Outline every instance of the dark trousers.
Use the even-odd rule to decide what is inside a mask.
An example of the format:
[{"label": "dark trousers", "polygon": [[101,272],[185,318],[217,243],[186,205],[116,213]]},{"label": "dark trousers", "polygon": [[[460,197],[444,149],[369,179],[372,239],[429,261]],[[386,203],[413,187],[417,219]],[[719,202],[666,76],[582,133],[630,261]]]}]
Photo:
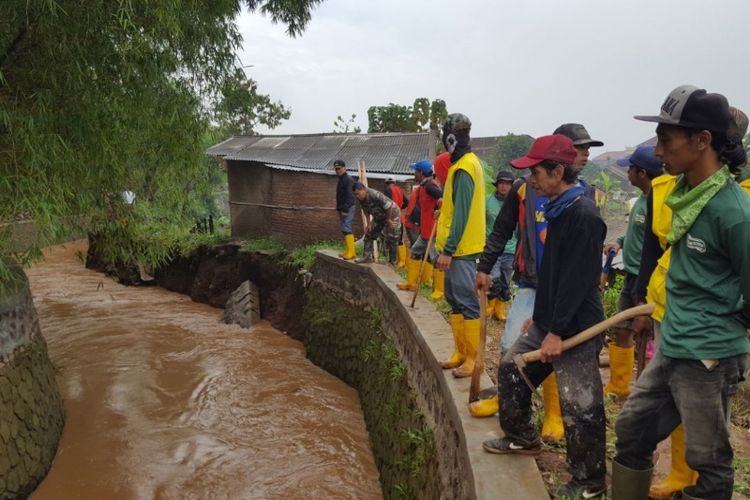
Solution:
[{"label": "dark trousers", "polygon": [[386,218],[380,219],[373,218],[371,229],[364,235],[363,250],[363,255],[373,257],[373,243],[383,234],[390,264],[396,262],[398,239],[401,232],[401,228],[400,221],[396,220],[394,226],[389,226]]},{"label": "dark trousers", "polygon": [[[602,384],[598,364],[598,355],[603,345],[601,337],[597,337],[563,353],[561,357],[552,364],[539,362],[529,364],[524,371],[536,388],[554,370],[557,377],[561,408],[567,445],[567,460],[570,473],[576,481],[584,483],[588,481],[599,484],[606,474],[605,437],[605,421]],[[537,430],[532,422],[531,390],[521,377],[513,360],[513,356],[538,349],[547,333],[533,324],[527,333],[519,337],[502,359],[498,369],[498,390],[501,403],[499,414],[500,424],[505,434],[513,439],[528,443],[536,442],[539,438]]]},{"label": "dark trousers", "polygon": [[712,370],[708,370],[701,361],[670,358],[658,352],[638,379],[616,423],[617,449],[616,461],[629,468],[643,470],[653,467],[652,455],[658,443],[667,437],[681,421],[684,427],[687,464],[699,473],[698,483],[690,492],[692,496],[704,499],[732,499],[734,473],[732,465],[733,453],[730,443],[728,424],[730,408],[730,397],[734,395],[746,369],[747,358],[745,354],[723,359]]}]

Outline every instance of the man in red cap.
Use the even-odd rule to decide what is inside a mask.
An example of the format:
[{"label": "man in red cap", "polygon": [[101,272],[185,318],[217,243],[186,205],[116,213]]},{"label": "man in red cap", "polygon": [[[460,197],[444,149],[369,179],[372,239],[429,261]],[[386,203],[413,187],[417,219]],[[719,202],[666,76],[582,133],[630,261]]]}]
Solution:
[{"label": "man in red cap", "polygon": [[[538,455],[541,450],[541,442],[535,426],[532,422],[531,391],[519,374],[513,359],[515,355],[541,349],[542,361],[528,365],[525,372],[533,385],[539,385],[553,370],[557,376],[567,447],[567,457],[572,479],[557,492],[557,496],[592,498],[606,491],[605,419],[601,378],[598,369],[598,355],[603,345],[601,337],[594,338],[562,353],[562,341],[603,320],[604,316],[599,290],[600,254],[606,233],[606,227],[594,203],[584,195],[584,188],[576,182],[578,173],[572,165],[577,155],[573,142],[562,134],[537,138],[526,156],[510,162],[514,168],[531,168],[530,182],[536,193],[549,199],[544,208],[544,217],[548,223],[545,239],[544,258],[541,265],[532,321],[525,332],[503,357],[498,368],[498,389],[500,401],[500,423],[506,437],[485,441],[484,448],[489,453]],[[492,285],[484,276],[478,276],[478,285],[486,290]]]}]

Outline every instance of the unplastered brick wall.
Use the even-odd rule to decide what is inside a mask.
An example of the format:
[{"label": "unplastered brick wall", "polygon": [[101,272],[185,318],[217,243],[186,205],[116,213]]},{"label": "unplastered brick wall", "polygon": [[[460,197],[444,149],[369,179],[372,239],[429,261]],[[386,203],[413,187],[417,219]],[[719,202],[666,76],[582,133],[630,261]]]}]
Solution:
[{"label": "unplastered brick wall", "polygon": [[[234,237],[249,239],[265,236],[272,236],[291,246],[297,246],[324,240],[339,240],[341,236],[339,217],[335,209],[336,187],[338,179],[335,175],[275,169],[260,163],[227,161],[232,231]],[[357,238],[362,234],[362,219],[358,210],[354,220],[354,233]],[[369,186],[382,191],[385,183],[380,178],[369,181]]]}]

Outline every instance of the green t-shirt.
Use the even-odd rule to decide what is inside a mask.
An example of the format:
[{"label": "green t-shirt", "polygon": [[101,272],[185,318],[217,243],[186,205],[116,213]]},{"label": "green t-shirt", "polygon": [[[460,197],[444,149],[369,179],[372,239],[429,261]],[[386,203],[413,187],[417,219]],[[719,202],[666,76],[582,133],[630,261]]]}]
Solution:
[{"label": "green t-shirt", "polygon": [[624,268],[626,272],[636,275],[639,273],[641,254],[646,226],[647,206],[647,199],[646,195],[641,195],[634,204],[629,216],[628,224],[625,236],[618,239],[618,243],[622,249]]},{"label": "green t-shirt", "polygon": [[[495,221],[500,212],[504,202],[495,194],[486,197],[486,236],[489,237],[493,229]],[[513,238],[507,241],[504,251],[505,254],[515,254],[517,243],[517,236],[514,232]]]},{"label": "green t-shirt", "polygon": [[661,352],[668,357],[700,360],[719,359],[750,352],[746,329],[750,318],[750,197],[734,182],[730,182],[709,201],[685,235],[672,246],[671,262],[667,275],[667,305],[662,327]]}]

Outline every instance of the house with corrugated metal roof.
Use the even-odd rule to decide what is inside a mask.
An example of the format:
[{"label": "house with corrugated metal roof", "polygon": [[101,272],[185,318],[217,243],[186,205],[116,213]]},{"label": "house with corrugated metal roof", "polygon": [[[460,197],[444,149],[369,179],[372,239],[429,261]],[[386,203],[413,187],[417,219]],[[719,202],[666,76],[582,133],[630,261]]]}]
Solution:
[{"label": "house with corrugated metal roof", "polygon": [[[431,156],[430,134],[426,133],[327,134],[263,136],[234,136],[208,149],[207,154],[216,157],[227,171],[232,237],[249,239],[264,236],[272,236],[289,245],[295,246],[323,240],[337,240],[341,238],[338,214],[335,209],[335,195],[337,180],[332,164],[334,160],[341,159],[346,162],[348,173],[357,179],[359,162],[364,162],[369,186],[382,191],[385,178],[392,177],[398,181],[411,181],[414,173],[407,167],[411,163]],[[361,217],[355,217],[355,235],[362,234]]]}]

